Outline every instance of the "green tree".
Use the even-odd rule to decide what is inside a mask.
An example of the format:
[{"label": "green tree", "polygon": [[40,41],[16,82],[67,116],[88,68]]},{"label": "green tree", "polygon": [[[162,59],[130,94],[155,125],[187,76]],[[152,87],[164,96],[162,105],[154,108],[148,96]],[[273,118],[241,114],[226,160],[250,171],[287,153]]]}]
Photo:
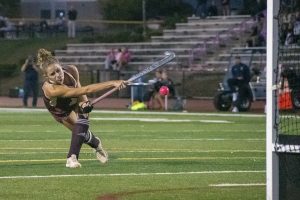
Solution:
[{"label": "green tree", "polygon": [[20,2],[22,1],[18,0],[1,0],[0,3],[0,15],[3,15],[7,17],[19,17],[20,15]]},{"label": "green tree", "polygon": [[102,9],[101,9],[104,19],[111,20],[141,20],[142,18],[142,1],[140,0],[99,0]]},{"label": "green tree", "polygon": [[265,9],[266,9],[266,0],[261,0],[259,4],[258,5],[257,1],[251,0],[244,0],[244,9],[243,9],[241,14],[248,14],[255,15],[259,12]]},{"label": "green tree", "polygon": [[[104,19],[111,20],[142,20],[142,0],[99,0],[102,9],[101,9]],[[192,12],[192,8],[181,0],[146,0],[146,8],[147,18],[161,18],[170,17],[175,15],[184,16],[190,15]]]},{"label": "green tree", "polygon": [[181,0],[148,0],[147,3],[147,14],[148,18],[157,18],[161,17],[163,18],[167,17],[180,16],[185,16],[183,17],[190,16],[193,12],[193,11],[192,7],[188,4],[185,3]]}]

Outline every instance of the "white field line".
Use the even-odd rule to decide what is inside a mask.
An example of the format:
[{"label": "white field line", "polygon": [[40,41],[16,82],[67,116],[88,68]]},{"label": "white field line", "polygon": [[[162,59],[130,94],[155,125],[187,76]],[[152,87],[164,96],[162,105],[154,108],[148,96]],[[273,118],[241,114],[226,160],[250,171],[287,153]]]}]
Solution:
[{"label": "white field line", "polygon": [[21,147],[23,148],[19,147],[1,147],[0,150],[65,150],[69,148],[63,148],[55,147],[51,148],[47,147],[23,147],[25,148]]},{"label": "white field line", "polygon": [[188,175],[207,174],[226,174],[243,173],[247,174],[247,173],[251,174],[260,173],[265,173],[265,171],[263,170],[259,171],[245,171],[240,170],[236,171],[204,171],[184,172],[164,172],[158,173],[160,172],[154,173],[125,173],[105,174],[72,174],[48,175],[42,175],[22,176],[0,176],[0,179],[28,179],[47,178],[59,178],[78,177],[110,177],[117,176],[115,177],[126,176],[152,176],[171,175]]},{"label": "white field line", "polygon": [[174,123],[183,122],[192,122],[209,123],[234,123],[226,120],[197,120],[181,119],[176,119],[158,118],[123,118],[115,117],[109,118],[97,117],[95,118],[90,118],[90,120],[105,121],[132,121],[149,122],[176,122]]},{"label": "white field line", "polygon": [[161,140],[178,141],[265,141],[265,139],[251,139],[253,138],[239,139],[223,138],[194,138],[165,138],[149,139],[147,137],[147,140]]},{"label": "white field line", "polygon": [[135,157],[133,158],[118,158],[115,160],[125,160],[123,161],[130,160],[216,160],[214,159],[221,160],[233,160],[248,159],[259,160],[263,159],[263,160],[267,158],[263,157],[176,157],[170,158],[172,157],[166,157],[162,158],[156,157],[150,158],[152,157],[142,158]]},{"label": "white field line", "polygon": [[[146,138],[146,140],[161,141],[166,141],[164,140],[173,141],[265,141],[265,139],[253,139],[249,138],[243,139],[239,139],[221,138]],[[41,139],[31,140],[27,139],[25,140],[16,139],[12,140],[0,140],[0,142],[68,142],[71,140],[69,139]],[[138,139],[142,140],[141,138]]]},{"label": "white field line", "polygon": [[[120,151],[118,152],[127,151],[134,152],[138,151],[149,152],[153,151],[174,152],[178,152],[182,151],[183,152],[188,151],[192,151],[192,152],[196,151],[201,152],[208,152],[206,153],[213,152],[265,152],[265,150],[230,150],[232,149],[226,150],[206,150],[188,149],[125,149],[115,148],[111,148],[107,150],[110,151]],[[0,150],[68,150],[68,148],[67,147],[63,148],[55,147],[51,148],[41,147],[29,147],[21,148],[15,147],[17,148],[11,147],[0,147]],[[80,150],[90,150],[90,148],[83,148]]]},{"label": "white field line", "polygon": [[260,186],[266,186],[266,184],[264,183],[247,183],[243,184],[231,183],[225,183],[221,184],[211,184],[208,186],[213,187],[249,187],[253,186],[251,187]]},{"label": "white field line", "polygon": [[[59,162],[63,162],[61,161],[65,162],[66,160],[67,159],[63,159],[59,158],[61,159],[42,159],[44,160],[38,159],[34,159],[28,160],[30,159],[26,160],[27,159],[21,160],[0,160],[0,163],[43,163],[48,162],[46,163]],[[80,161],[91,161],[96,159],[80,159]]]},{"label": "white field line", "polygon": [[24,140],[15,139],[11,140],[0,140],[0,142],[61,142],[70,141],[70,139],[40,139],[32,140],[26,139]]},{"label": "white field line", "polygon": [[[169,115],[194,116],[211,116],[230,117],[252,117],[256,118],[257,117],[261,117],[265,118],[266,116],[263,114],[246,114],[226,113],[196,113],[190,112],[192,113],[184,112],[145,112],[123,111],[119,111],[99,110],[95,110],[92,113],[114,114],[124,114],[126,115],[131,114],[142,115],[140,114],[147,115]],[[31,112],[29,113],[38,112],[49,112],[45,109],[38,109],[20,108],[0,108],[0,112],[4,112],[2,113],[9,112],[19,112],[17,113],[24,112]]]},{"label": "white field line", "polygon": [[[165,131],[151,130],[145,130],[141,129],[139,130],[127,130],[121,131],[123,130],[113,131],[99,131],[99,133],[119,133],[125,132],[132,133],[138,133],[142,132],[151,133],[186,133],[194,133],[205,132],[203,133],[212,132],[226,132],[233,133],[250,132],[258,132],[265,133],[266,130],[265,129],[261,130],[194,130],[196,129],[188,130],[179,130]],[[1,133],[1,129],[0,131]]]},{"label": "white field line", "polygon": [[60,131],[46,130],[0,130],[0,133],[43,133],[47,132],[45,133],[51,133],[58,132]]},{"label": "white field line", "polygon": [[[265,153],[265,151],[261,150],[183,150],[177,149],[179,150],[108,150],[110,154],[111,153]],[[0,156],[1,155],[17,155],[44,154],[66,154],[66,151],[40,151],[35,152],[35,151],[30,152],[26,152],[22,151],[23,152],[0,152]],[[81,151],[81,153],[86,154],[92,153],[92,151]],[[17,149],[11,148],[8,150],[15,150]],[[67,148],[64,148],[64,150],[67,150]],[[0,148],[0,151],[4,149],[2,149]],[[39,149],[42,150],[46,150],[44,149]],[[28,149],[23,149],[26,150]]]},{"label": "white field line", "polygon": [[111,148],[107,150],[118,151],[131,151],[129,152],[144,151],[149,152],[153,151],[174,152],[196,152],[203,152],[207,153],[214,152],[248,152],[265,152],[265,150],[258,150],[248,149],[242,150],[236,149],[238,150],[233,149],[229,149],[225,150],[224,149],[220,150],[210,150],[192,149],[181,149],[183,148],[177,149],[127,149],[115,148]]},{"label": "white field line", "polygon": [[[49,154],[67,154],[67,151],[62,152],[60,151],[54,152],[56,151],[52,152],[47,151],[43,152],[0,152],[0,155],[33,155],[44,154],[42,155]],[[84,154],[93,154],[93,151],[85,152],[87,151],[82,152],[82,151],[79,153]],[[112,153],[111,151],[110,153]]]},{"label": "white field line", "polygon": [[[94,131],[92,132],[99,133],[123,133],[121,132],[128,133],[139,133],[143,132],[148,133],[162,133],[161,131],[155,130],[145,130],[141,129],[139,130],[118,130],[114,131],[112,130]],[[56,131],[50,130],[12,130],[2,129],[1,131],[0,129],[0,133],[33,133],[38,132],[36,133],[46,132],[50,132],[48,133],[54,132],[59,133],[63,131],[59,130]],[[194,130],[173,130],[170,132],[166,131],[165,133],[193,133],[206,132],[204,133],[211,132],[220,132],[220,130],[196,130],[192,129]],[[263,133],[266,131],[264,130],[221,130],[221,132],[237,133],[244,132],[253,132],[257,133],[259,132]]]},{"label": "white field line", "polygon": [[[226,160],[232,160],[249,159],[258,160],[265,159],[265,157],[152,157],[154,158],[148,157],[143,158],[133,157],[126,157],[122,158],[116,158],[113,160],[121,160],[125,161],[136,160],[161,160],[216,160],[214,159],[221,160],[219,159]],[[36,159],[12,160],[0,160],[0,163],[32,163],[57,162],[61,162],[61,161],[65,162],[66,159],[60,159]],[[85,158],[84,159],[80,159],[80,161],[90,161],[95,160],[97,159],[93,159]]]}]

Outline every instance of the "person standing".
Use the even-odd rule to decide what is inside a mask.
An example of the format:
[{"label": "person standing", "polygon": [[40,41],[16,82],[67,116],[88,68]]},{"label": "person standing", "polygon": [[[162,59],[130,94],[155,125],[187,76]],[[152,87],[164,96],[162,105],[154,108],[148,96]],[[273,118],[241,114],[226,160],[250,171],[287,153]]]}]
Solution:
[{"label": "person standing", "polygon": [[32,92],[32,98],[33,96],[32,103],[32,107],[36,107],[37,103],[38,89],[38,69],[34,62],[33,56],[31,55],[30,54],[23,65],[22,64],[21,71],[25,73],[24,81],[24,85],[23,87],[24,91],[23,102],[23,106],[26,107],[28,106],[28,103],[27,103],[30,92]]},{"label": "person standing", "polygon": [[233,107],[232,112],[239,112],[238,108],[237,107],[239,99],[241,99],[243,96],[245,92],[245,85],[246,87],[249,83],[251,78],[250,71],[250,67],[245,64],[241,62],[241,60],[240,56],[236,56],[235,59],[235,64],[232,66],[231,71],[232,78],[229,78],[227,81],[229,87],[231,92],[232,92],[232,97]]},{"label": "person standing", "polygon": [[230,15],[230,0],[221,0],[223,15],[225,17]]},{"label": "person standing", "polygon": [[76,23],[77,15],[77,11],[72,5],[71,7],[67,14],[68,14],[68,37],[71,38],[75,38],[76,34]]}]

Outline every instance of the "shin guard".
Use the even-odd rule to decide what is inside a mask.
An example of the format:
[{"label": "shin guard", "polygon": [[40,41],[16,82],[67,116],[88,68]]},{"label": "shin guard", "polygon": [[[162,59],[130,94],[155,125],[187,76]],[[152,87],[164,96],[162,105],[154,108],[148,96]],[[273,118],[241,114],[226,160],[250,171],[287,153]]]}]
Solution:
[{"label": "shin guard", "polygon": [[99,144],[99,141],[90,130],[88,130],[86,136],[85,140],[84,142],[88,145],[93,148],[97,148]]},{"label": "shin guard", "polygon": [[89,122],[87,117],[86,119],[83,115],[79,115],[79,117],[73,128],[72,132],[72,136],[71,141],[69,152],[67,157],[69,158],[72,154],[76,154],[78,160],[79,156],[79,155],[82,144],[85,142],[86,137],[89,127]]}]

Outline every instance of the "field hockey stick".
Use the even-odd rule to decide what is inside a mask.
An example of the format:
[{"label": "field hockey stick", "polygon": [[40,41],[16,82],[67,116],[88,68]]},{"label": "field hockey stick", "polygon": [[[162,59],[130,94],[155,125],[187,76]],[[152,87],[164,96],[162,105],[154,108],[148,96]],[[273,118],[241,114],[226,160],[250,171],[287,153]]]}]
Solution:
[{"label": "field hockey stick", "polygon": [[[136,80],[147,74],[152,71],[156,69],[165,65],[171,61],[176,57],[175,53],[171,51],[167,51],[164,53],[165,57],[164,58],[160,60],[155,62],[151,65],[140,72],[132,76],[132,77],[127,80],[127,82],[131,82]],[[115,92],[116,91],[120,89],[118,88],[113,88],[99,97],[92,101],[91,105],[93,105],[97,103],[108,96]]]}]

